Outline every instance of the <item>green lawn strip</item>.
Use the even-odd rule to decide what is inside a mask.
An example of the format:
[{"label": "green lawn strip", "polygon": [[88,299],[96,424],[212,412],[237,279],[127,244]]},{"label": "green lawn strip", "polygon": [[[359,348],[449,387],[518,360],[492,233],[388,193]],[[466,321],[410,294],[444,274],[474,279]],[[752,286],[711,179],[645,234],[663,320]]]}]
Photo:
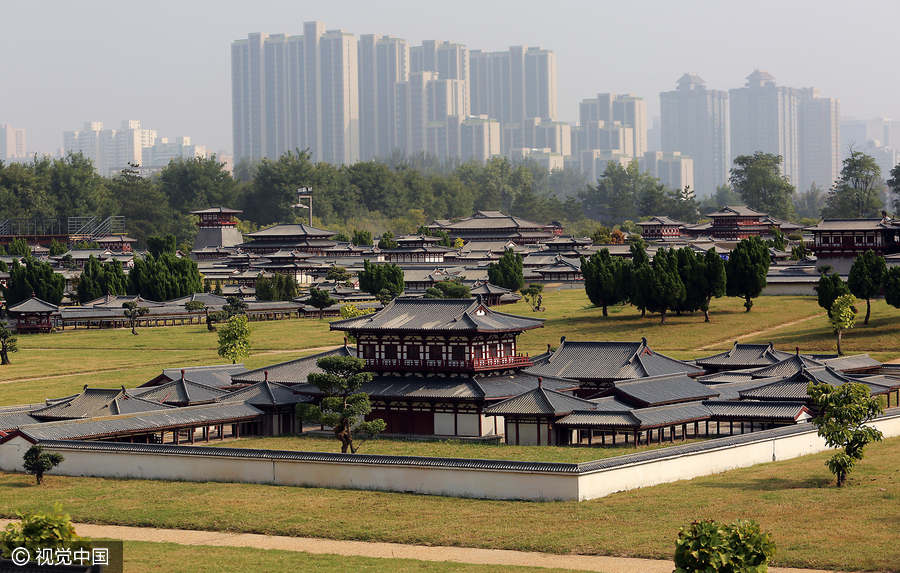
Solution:
[{"label": "green lawn strip", "polygon": [[[900,340],[900,310],[889,305],[883,300],[873,300],[872,305],[872,314],[868,325],[863,324],[862,317],[865,310],[865,302],[858,303],[857,307],[860,312],[855,327],[844,333],[842,344],[845,353],[876,352],[892,353],[894,357],[900,355],[898,344]],[[764,337],[767,341],[771,341],[778,347],[784,349],[800,346],[802,351],[836,352],[835,337],[823,310],[820,316],[809,321],[772,332]]]},{"label": "green lawn strip", "polygon": [[868,448],[866,458],[851,475],[848,486],[836,489],[824,464],[826,453],[621,493],[586,502],[528,502],[481,500],[382,492],[227,483],[201,483],[46,476],[44,486],[34,486],[30,475],[0,474],[0,512],[7,518],[22,510],[49,510],[58,500],[76,521],[126,525],[231,531],[420,544],[468,546],[551,552],[670,558],[679,527],[701,517],[728,521],[753,517],[772,533],[778,546],[776,560],[779,565],[847,570],[887,570],[900,563],[900,546],[896,542],[896,528],[900,518],[900,439],[894,438]]},{"label": "green lawn strip", "polygon": [[603,318],[601,309],[592,307],[583,290],[567,290],[545,296],[543,301],[548,311],[534,313],[523,303],[502,307],[502,311],[538,317],[547,319],[544,328],[526,332],[519,339],[519,350],[535,353],[544,352],[548,343],[556,347],[562,335],[571,340],[638,340],[646,336],[652,348],[660,350],[690,350],[712,345],[730,346],[734,340],[743,338],[747,333],[770,329],[779,325],[813,316],[821,310],[813,297],[762,297],[757,299],[751,312],[745,314],[741,301],[733,298],[714,299],[711,306],[711,323],[705,323],[701,313],[668,316],[666,325],[660,325],[658,316],[652,315],[642,318],[638,310],[630,306],[618,306],[611,308],[609,318]]},{"label": "green lawn strip", "polygon": [[[0,382],[83,372],[106,371],[156,365],[161,369],[181,365],[198,365],[222,363],[223,359],[217,356],[217,333],[207,332],[205,326],[191,325],[140,329],[138,336],[134,336],[126,329],[87,330],[58,332],[50,335],[23,335],[19,337],[19,351],[11,356],[12,364],[0,369]],[[251,323],[251,357],[245,362],[250,367],[262,366],[308,353],[304,349],[338,345],[343,341],[339,333],[329,332],[325,321],[289,320]],[[285,350],[294,354],[277,352]]]},{"label": "green lawn strip", "polygon": [[[359,453],[378,455],[388,455],[524,461],[541,462],[578,463],[686,443],[679,441],[636,448],[622,444],[612,447],[520,446],[511,445],[476,443],[456,440],[426,441],[387,439],[375,439],[362,442]],[[245,438],[210,444],[218,447],[325,452],[340,453],[340,443],[335,439],[311,436]]]},{"label": "green lawn strip", "polygon": [[[481,565],[438,561],[350,556],[249,548],[242,547],[190,546],[171,543],[137,542],[127,541],[124,545],[126,571],[130,573],[165,571],[169,573],[211,573],[241,571],[291,572],[300,571],[334,572],[359,571],[386,572],[487,573],[499,570],[497,565]],[[556,573],[570,570],[532,567],[502,566],[503,571],[527,573]]]},{"label": "green lawn strip", "polygon": [[83,374],[0,384],[0,405],[12,405],[17,404],[40,403],[49,398],[58,398],[80,392],[86,383],[89,387],[115,388],[123,385],[127,388],[137,386],[149,380],[161,372],[157,365],[148,367],[132,368],[99,373]]}]

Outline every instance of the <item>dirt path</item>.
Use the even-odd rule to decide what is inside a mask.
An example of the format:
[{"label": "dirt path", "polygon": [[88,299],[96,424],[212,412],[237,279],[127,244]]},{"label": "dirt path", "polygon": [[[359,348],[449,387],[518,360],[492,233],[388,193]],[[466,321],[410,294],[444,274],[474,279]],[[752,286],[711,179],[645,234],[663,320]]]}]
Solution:
[{"label": "dirt path", "polygon": [[[742,339],[747,339],[779,330],[783,328],[791,326],[805,322],[821,316],[822,315],[818,313],[813,315],[785,323],[778,324],[777,326],[741,334],[739,338]],[[695,349],[696,350],[708,350],[722,347],[722,345],[729,346],[733,343],[734,339],[730,338],[724,340],[720,340]]]},{"label": "dirt path", "polygon": [[[585,555],[562,555],[533,552],[442,546],[424,546],[390,543],[334,540],[312,538],[186,530],[83,524],[77,523],[76,528],[78,534],[86,537],[111,538],[132,541],[166,542],[184,545],[238,547],[281,550],[333,555],[412,559],[424,561],[442,561],[503,566],[525,566],[568,569],[584,571],[600,571],[606,573],[671,573],[674,567],[672,561]],[[770,573],[827,573],[819,570],[804,569],[770,568]],[[11,520],[0,520],[0,527],[5,527]]]},{"label": "dirt path", "polygon": [[[110,372],[132,370],[134,366],[117,367],[78,372],[73,372],[33,377],[16,378],[7,380],[0,380],[0,384],[6,384],[18,382],[28,382],[78,376],[92,375]],[[253,356],[273,355],[297,353],[307,353],[312,354],[336,348],[340,345],[323,346],[307,348],[293,349],[264,350],[259,352],[255,352]]]}]

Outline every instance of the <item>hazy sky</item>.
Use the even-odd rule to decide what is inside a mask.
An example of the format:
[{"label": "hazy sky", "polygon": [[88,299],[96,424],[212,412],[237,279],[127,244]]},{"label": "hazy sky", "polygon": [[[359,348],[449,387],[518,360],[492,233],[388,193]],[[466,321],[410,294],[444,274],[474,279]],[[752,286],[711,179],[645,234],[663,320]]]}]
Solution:
[{"label": "hazy sky", "polygon": [[779,84],[797,87],[816,86],[825,95],[840,98],[842,116],[865,118],[884,115],[900,119],[900,76],[896,64],[900,50],[895,27],[900,18],[900,1],[870,1],[636,1],[430,0],[326,1],[102,1],[54,2],[7,0],[0,2],[0,122],[28,129],[29,151],[53,152],[62,145],[62,130],[78,129],[85,120],[100,120],[112,128],[127,118],[139,119],[165,136],[187,135],[214,150],[231,150],[229,43],[252,32],[301,34],[303,20],[323,20],[327,29],[342,28],[355,34],[378,33],[407,38],[413,45],[424,39],[450,40],[490,51],[516,44],[537,45],[557,52],[560,119],[575,121],[578,100],[600,92],[631,92],[646,98],[650,117],[658,114],[658,92],[674,88],[675,80],[686,71],[699,73],[711,88],[726,89],[743,85],[745,76],[757,67],[773,74]]}]

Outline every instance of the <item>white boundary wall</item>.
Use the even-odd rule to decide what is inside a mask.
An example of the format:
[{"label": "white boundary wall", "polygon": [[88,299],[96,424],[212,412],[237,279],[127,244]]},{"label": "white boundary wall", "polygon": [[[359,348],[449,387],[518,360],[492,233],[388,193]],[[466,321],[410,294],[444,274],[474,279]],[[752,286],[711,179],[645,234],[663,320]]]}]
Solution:
[{"label": "white boundary wall", "polygon": [[[63,454],[66,460],[51,472],[60,475],[147,479],[240,482],[335,488],[366,489],[481,498],[543,500],[589,500],[622,491],[718,473],[728,470],[820,452],[827,449],[811,424],[808,430],[781,436],[776,430],[745,435],[746,442],[734,444],[726,437],[721,448],[710,447],[715,441],[707,442],[704,449],[667,452],[663,449],[642,454],[640,461],[610,459],[584,464],[534,464],[484,461],[434,460],[419,458],[387,458],[383,461],[353,462],[339,456],[316,455],[314,459],[289,459],[302,454],[270,453],[255,455],[238,453],[204,454],[189,446],[165,446],[154,452],[152,448],[129,448],[130,444],[121,444],[122,449],[95,447],[88,442],[48,443],[45,449]],[[22,455],[32,444],[19,435],[0,445],[0,470],[22,472]],[[900,415],[896,412],[873,423],[887,437],[900,436]],[[364,456],[370,460],[381,456]]]}]

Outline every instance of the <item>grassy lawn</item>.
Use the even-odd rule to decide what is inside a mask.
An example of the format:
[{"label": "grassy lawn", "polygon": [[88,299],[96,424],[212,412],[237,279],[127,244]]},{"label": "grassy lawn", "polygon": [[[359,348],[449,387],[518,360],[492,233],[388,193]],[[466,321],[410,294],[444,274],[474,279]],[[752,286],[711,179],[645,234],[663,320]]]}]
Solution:
[{"label": "grassy lawn", "polygon": [[850,570],[889,570],[900,564],[900,546],[895,541],[900,518],[900,439],[894,438],[868,448],[866,458],[851,475],[847,488],[835,488],[824,464],[826,453],[621,493],[586,502],[526,502],[479,500],[395,493],[243,484],[175,482],[46,476],[44,486],[35,486],[30,475],[0,474],[0,514],[11,518],[16,510],[49,510],[57,500],[76,521],[129,525],[218,530],[408,543],[487,547],[554,552],[670,558],[679,527],[701,517],[728,520],[753,517],[772,533],[778,546],[776,561],[781,565]]},{"label": "grassy lawn", "polygon": [[[13,363],[0,369],[0,405],[39,402],[46,398],[64,396],[80,390],[83,385],[114,387],[123,385],[130,387],[144,383],[165,368],[186,365],[222,364],[224,360],[216,354],[217,336],[215,332],[208,332],[204,324],[172,327],[142,328],[137,336],[132,336],[129,329],[69,330],[48,335],[19,335],[19,351],[11,356]],[[290,320],[251,323],[251,356],[243,362],[250,369],[310,354],[309,348],[338,345],[342,340],[342,333],[329,332],[327,320],[294,319]]]},{"label": "grassy lawn", "polygon": [[[401,559],[361,557],[236,547],[200,546],[189,546],[170,543],[126,542],[124,546],[126,570],[130,573],[165,571],[169,573],[211,573],[241,571],[291,572],[300,571],[309,571],[342,573],[348,571],[394,572],[485,573],[497,571],[499,566]],[[503,566],[501,570],[517,573],[554,573],[568,570],[530,567]]]},{"label": "grassy lawn", "polygon": [[[546,311],[534,313],[525,302],[499,307],[501,311],[547,319],[543,328],[526,332],[519,339],[519,349],[534,354],[546,351],[547,344],[558,345],[561,335],[573,340],[638,340],[645,336],[652,348],[679,358],[693,358],[714,353],[700,348],[727,349],[736,339],[745,342],[773,342],[781,348],[791,349],[799,344],[803,351],[833,351],[834,339],[823,312],[814,297],[798,296],[758,297],[750,313],[744,312],[742,299],[724,297],[713,300],[711,306],[711,323],[704,323],[702,313],[668,316],[666,325],[659,324],[659,315],[650,315],[642,319],[639,311],[630,306],[609,307],[609,317],[603,319],[601,309],[593,307],[581,288],[548,292],[543,298]],[[879,300],[873,303],[871,325],[858,327],[846,334],[845,352],[883,352],[893,357],[900,356],[896,341],[900,335],[900,311]],[[810,319],[793,325],[779,326],[804,319]]]},{"label": "grassy lawn", "polygon": [[[368,454],[481,459],[499,459],[503,460],[576,463],[589,461],[685,443],[680,441],[668,444],[635,447],[622,445],[598,447],[517,446],[513,445],[476,443],[453,440],[437,441],[424,441],[381,439],[374,439],[363,443],[358,453]],[[244,438],[211,444],[216,447],[246,448],[295,451],[340,452],[340,443],[335,439],[311,436]]]}]

